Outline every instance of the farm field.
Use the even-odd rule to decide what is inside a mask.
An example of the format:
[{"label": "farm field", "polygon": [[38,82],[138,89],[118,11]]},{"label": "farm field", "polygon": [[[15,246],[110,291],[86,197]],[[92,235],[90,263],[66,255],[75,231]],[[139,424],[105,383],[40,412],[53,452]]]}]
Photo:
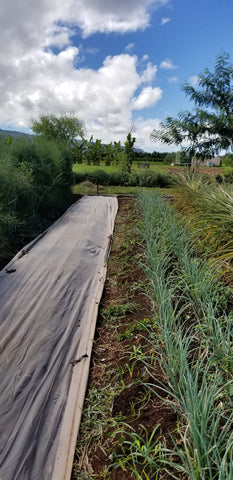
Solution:
[{"label": "farm field", "polygon": [[109,261],[107,281],[101,305],[94,347],[89,384],[73,470],[72,479],[144,480],[149,479],[221,479],[230,480],[232,476],[232,454],[233,436],[231,426],[233,418],[232,385],[232,353],[231,340],[233,332],[231,315],[232,303],[232,289],[216,282],[216,271],[193,251],[181,225],[177,226],[171,213],[169,203],[156,199],[153,193],[142,194],[139,207],[136,199],[120,197],[112,250]]},{"label": "farm field", "polygon": [[[187,172],[185,168],[161,164],[151,164],[150,169],[140,168],[133,164],[132,171],[118,167],[73,165],[74,174],[77,184],[72,187],[71,156],[65,168],[66,153],[57,152],[57,157],[52,157],[53,145],[37,142],[4,147],[12,157],[9,169],[15,176],[14,189],[9,189],[9,174],[5,175],[2,215],[3,222],[1,252],[1,259],[4,264],[9,245],[13,246],[53,218],[73,199],[88,194],[87,201],[110,200],[106,197],[119,195],[119,208],[109,264],[109,272],[100,312],[85,409],[74,461],[72,480],[102,479],[111,480],[167,480],[171,478],[182,480],[233,480],[231,423],[233,419],[232,353],[233,253],[233,214],[232,171],[224,178],[222,168],[199,169],[204,175]],[[32,154],[32,172],[29,176],[29,164],[15,162],[21,150]],[[52,155],[48,172],[43,162],[45,146]],[[42,184],[36,171],[38,164],[44,179]],[[17,182],[19,172],[22,178],[22,188]],[[82,223],[88,225],[88,218]]]},{"label": "farm field", "polygon": [[[150,172],[165,173],[172,172],[177,173],[186,171],[186,167],[178,166],[172,166],[170,163],[166,164],[162,162],[155,162],[149,161],[150,168],[138,168],[138,164],[143,164],[144,162],[137,161],[133,161],[132,168],[132,172],[140,173],[144,171]],[[73,166],[73,171],[83,173],[88,171],[92,172],[98,169],[104,170],[108,173],[119,172],[120,167],[116,165],[106,166],[102,160],[99,166],[93,165],[88,165],[84,163],[80,164],[76,163]],[[213,176],[223,171],[222,167],[199,167],[198,172],[201,173],[206,173]]]},{"label": "farm field", "polygon": [[[99,166],[93,165],[88,165],[85,163],[80,164],[76,163],[73,166],[73,171],[82,173],[88,171],[94,172],[96,169],[100,169],[105,171],[108,173],[119,172],[120,168],[119,165],[115,165],[107,166],[105,165],[104,161],[100,161],[100,165]],[[146,168],[138,168],[138,164],[143,164],[146,162],[134,161],[132,165],[132,172],[136,172],[139,173],[144,170],[149,171],[155,171],[159,173],[163,173],[168,171],[170,167],[170,164],[165,164],[161,162],[149,162],[150,167],[145,169]]]},{"label": "farm field", "polygon": [[[73,188],[73,193],[82,195],[87,194],[101,194],[116,195],[114,194],[129,195],[136,194],[143,189],[149,190],[151,188],[156,188],[159,193],[166,194],[176,195],[177,188],[173,183],[174,178],[180,175],[185,175],[187,171],[186,167],[166,165],[160,162],[150,162],[150,169],[136,167],[139,162],[134,162],[132,166],[132,172],[130,176],[121,172],[120,166],[107,166],[102,162],[100,166],[81,164],[74,164],[73,167],[76,182]],[[212,177],[223,174],[223,168],[219,167],[209,168],[203,167],[199,167],[198,172]],[[167,192],[169,188],[170,193]]]}]

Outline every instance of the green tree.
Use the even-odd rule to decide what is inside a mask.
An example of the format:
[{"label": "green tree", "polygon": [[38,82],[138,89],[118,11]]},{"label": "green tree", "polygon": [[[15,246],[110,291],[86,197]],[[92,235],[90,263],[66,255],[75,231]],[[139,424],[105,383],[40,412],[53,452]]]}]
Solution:
[{"label": "green tree", "polygon": [[121,147],[121,143],[119,140],[118,142],[114,141],[113,150],[113,155],[114,165],[119,166],[117,165],[122,164],[123,159],[124,155],[123,148]]},{"label": "green tree", "polygon": [[103,147],[100,139],[96,139],[94,143],[93,139],[93,135],[92,135],[87,143],[87,147],[85,155],[86,161],[88,165],[94,164],[92,165],[100,165],[100,162],[103,157]]},{"label": "green tree", "polygon": [[87,148],[87,140],[83,138],[82,139],[82,140],[78,142],[77,140],[74,140],[72,151],[73,159],[74,163],[77,163],[82,164],[85,157],[86,152]]},{"label": "green tree", "polygon": [[112,142],[108,144],[106,144],[105,143],[104,148],[105,164],[106,166],[110,166],[113,160],[113,147]]},{"label": "green tree", "polygon": [[128,133],[126,142],[125,143],[125,161],[124,170],[125,170],[129,173],[131,173],[132,164],[134,156],[134,154],[133,147],[136,140],[136,138],[134,137],[132,137],[131,133]]},{"label": "green tree", "polygon": [[217,56],[214,70],[212,73],[209,69],[205,69],[203,73],[198,76],[197,88],[187,83],[183,85],[182,89],[186,95],[194,102],[195,106],[192,112],[180,112],[176,118],[170,117],[160,124],[160,129],[152,131],[151,139],[163,141],[163,143],[180,145],[187,143],[184,149],[190,157],[203,158],[215,155],[222,149],[228,149],[233,147],[233,67],[229,60],[229,56],[226,52]]},{"label": "green tree", "polygon": [[62,114],[58,117],[52,114],[48,115],[41,115],[39,121],[35,120],[32,121],[32,129],[35,134],[42,136],[47,139],[62,142],[69,144],[73,144],[77,136],[83,138],[84,134],[83,124],[74,116],[65,114]]}]

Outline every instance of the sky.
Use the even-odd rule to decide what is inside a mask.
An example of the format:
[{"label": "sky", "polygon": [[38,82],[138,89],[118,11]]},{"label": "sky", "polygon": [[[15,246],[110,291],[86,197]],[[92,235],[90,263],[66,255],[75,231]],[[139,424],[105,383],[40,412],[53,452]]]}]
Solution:
[{"label": "sky", "polygon": [[136,139],[135,146],[149,152],[173,150],[173,148],[151,140],[150,135],[167,116],[176,116],[180,111],[193,109],[193,105],[181,90],[181,85],[187,82],[195,84],[198,75],[208,68],[213,71],[217,54],[228,52],[233,63],[233,0],[1,0],[0,9],[0,128],[29,132],[33,119],[39,119],[41,114],[72,113],[84,124],[86,138],[101,139],[104,144],[120,140],[123,145],[129,130]]}]

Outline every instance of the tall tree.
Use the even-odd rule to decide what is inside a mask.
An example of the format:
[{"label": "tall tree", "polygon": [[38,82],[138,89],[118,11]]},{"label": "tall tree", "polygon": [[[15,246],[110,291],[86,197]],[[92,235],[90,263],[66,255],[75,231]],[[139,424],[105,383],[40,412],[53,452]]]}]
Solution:
[{"label": "tall tree", "polygon": [[35,120],[32,121],[32,128],[33,132],[50,140],[62,141],[68,144],[74,143],[76,137],[81,137],[82,139],[84,135],[84,131],[82,123],[75,116],[64,114],[62,114],[58,117],[52,114],[48,115],[41,115],[39,121]]},{"label": "tall tree", "polygon": [[126,142],[125,143],[125,155],[126,163],[125,168],[128,173],[131,173],[131,169],[134,156],[134,154],[133,147],[136,140],[136,138],[134,137],[132,137],[131,133],[128,133]]},{"label": "tall tree", "polygon": [[197,87],[186,83],[181,87],[185,94],[194,102],[195,106],[192,112],[180,112],[176,118],[170,117],[160,124],[160,129],[152,131],[151,138],[155,140],[159,140],[167,144],[174,144],[178,145],[187,144],[184,148],[189,155],[202,158],[216,154],[222,149],[228,149],[233,147],[233,67],[229,59],[229,54],[223,53],[217,56],[214,70],[212,73],[209,69],[205,69],[203,73],[199,75],[197,82]]}]

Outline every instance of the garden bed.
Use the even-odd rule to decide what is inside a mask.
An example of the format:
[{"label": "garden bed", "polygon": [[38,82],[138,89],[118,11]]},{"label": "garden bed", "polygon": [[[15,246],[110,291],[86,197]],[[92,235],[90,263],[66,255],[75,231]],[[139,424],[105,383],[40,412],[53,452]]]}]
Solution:
[{"label": "garden bed", "polygon": [[141,195],[141,210],[139,215],[135,199],[121,199],[108,271],[108,277],[100,313],[89,385],[73,470],[73,479],[144,480],[177,478],[194,480],[215,479],[231,480],[233,475],[232,456],[233,435],[231,429],[233,418],[232,387],[232,323],[230,310],[232,291],[226,290],[218,280],[216,272],[206,259],[198,258],[183,227],[177,221],[171,209],[154,195]]},{"label": "garden bed", "polygon": [[[93,351],[92,364],[87,395],[73,469],[72,479],[92,479],[126,480],[138,478],[132,473],[130,462],[121,469],[120,462],[124,463],[119,433],[125,421],[127,431],[132,431],[144,437],[144,427],[149,435],[153,434],[155,426],[159,424],[152,443],[163,441],[168,446],[172,446],[170,434],[176,432],[177,416],[166,402],[166,393],[163,400],[146,388],[141,381],[153,381],[143,363],[143,356],[150,355],[150,348],[146,339],[148,337],[146,327],[151,323],[152,305],[147,295],[149,287],[147,278],[139,264],[143,256],[143,251],[140,245],[141,239],[137,231],[140,222],[137,199],[123,197],[118,199],[119,204],[104,294],[101,303]],[[159,362],[153,365],[153,373],[160,382],[165,381]],[[138,469],[144,479],[143,469],[150,474],[149,478],[156,478],[148,468],[138,463]],[[171,476],[164,471],[160,479],[169,480]]]}]

